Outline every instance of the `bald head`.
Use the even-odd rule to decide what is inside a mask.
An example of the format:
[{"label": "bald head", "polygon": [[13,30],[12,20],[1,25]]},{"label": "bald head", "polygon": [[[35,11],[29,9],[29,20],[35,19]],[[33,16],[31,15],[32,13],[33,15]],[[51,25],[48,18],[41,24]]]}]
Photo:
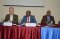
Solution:
[{"label": "bald head", "polygon": [[49,16],[51,16],[51,11],[49,9],[47,12],[48,17]]},{"label": "bald head", "polygon": [[29,10],[26,11],[26,16],[30,16],[31,15],[31,11]]},{"label": "bald head", "polygon": [[13,7],[9,7],[9,14],[14,14],[14,8]]}]

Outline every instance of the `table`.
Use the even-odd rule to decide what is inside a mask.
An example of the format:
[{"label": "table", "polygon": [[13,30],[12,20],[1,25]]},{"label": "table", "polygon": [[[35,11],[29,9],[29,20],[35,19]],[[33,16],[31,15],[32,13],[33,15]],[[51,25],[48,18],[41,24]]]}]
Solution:
[{"label": "table", "polygon": [[39,27],[26,27],[14,26],[9,26],[11,27],[5,26],[0,26],[0,39],[41,39],[41,35],[40,37],[41,33],[40,30],[42,29]]},{"label": "table", "polygon": [[15,26],[0,26],[0,39],[60,39],[60,28],[59,27],[55,28],[57,27],[27,27]]},{"label": "table", "polygon": [[55,26],[55,28],[51,27],[42,27],[41,30],[41,39],[60,39],[60,28],[56,28]]}]

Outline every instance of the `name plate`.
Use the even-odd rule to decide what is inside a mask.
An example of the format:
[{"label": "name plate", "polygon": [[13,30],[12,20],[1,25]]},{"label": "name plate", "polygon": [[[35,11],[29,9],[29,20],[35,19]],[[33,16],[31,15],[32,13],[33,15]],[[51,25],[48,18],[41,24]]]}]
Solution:
[{"label": "name plate", "polygon": [[36,27],[36,23],[26,23],[26,25],[24,26],[29,27]]},{"label": "name plate", "polygon": [[12,26],[12,22],[5,22],[4,21],[3,26]]}]

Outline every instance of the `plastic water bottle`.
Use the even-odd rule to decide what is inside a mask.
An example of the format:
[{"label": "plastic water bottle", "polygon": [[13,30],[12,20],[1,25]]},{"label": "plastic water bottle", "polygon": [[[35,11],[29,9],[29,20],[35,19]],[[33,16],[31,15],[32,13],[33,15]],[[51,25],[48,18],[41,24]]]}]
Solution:
[{"label": "plastic water bottle", "polygon": [[53,26],[53,21],[51,21],[50,26]]}]

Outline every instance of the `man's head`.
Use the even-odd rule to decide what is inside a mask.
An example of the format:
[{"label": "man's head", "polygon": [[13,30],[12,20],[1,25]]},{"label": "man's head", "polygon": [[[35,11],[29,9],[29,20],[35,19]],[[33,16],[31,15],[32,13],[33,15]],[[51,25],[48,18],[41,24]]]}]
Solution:
[{"label": "man's head", "polygon": [[48,10],[46,15],[51,16],[51,12],[52,11]]},{"label": "man's head", "polygon": [[29,10],[26,11],[26,16],[30,16],[31,15],[31,11]]},{"label": "man's head", "polygon": [[9,7],[9,14],[12,14],[10,15],[14,14],[14,8],[13,7]]}]

